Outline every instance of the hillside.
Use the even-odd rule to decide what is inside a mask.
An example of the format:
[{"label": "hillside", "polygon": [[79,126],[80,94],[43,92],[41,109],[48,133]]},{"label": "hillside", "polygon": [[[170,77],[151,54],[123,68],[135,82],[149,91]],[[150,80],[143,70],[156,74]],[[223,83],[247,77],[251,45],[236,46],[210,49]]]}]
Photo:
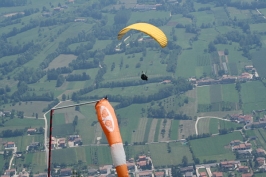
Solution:
[{"label": "hillside", "polygon": [[[179,1],[113,0],[59,0],[51,1],[12,0],[8,1],[2,0],[0,6],[0,112],[1,119],[0,140],[0,168],[3,175],[7,169],[16,168],[19,174],[25,167],[31,175],[45,172],[47,168],[44,133],[49,129],[49,110],[55,106],[61,106],[95,100],[107,96],[116,112],[128,160],[144,154],[151,157],[153,165],[156,169],[177,166],[186,166],[208,162],[219,162],[223,160],[236,160],[235,154],[228,149],[228,143],[236,137],[244,141],[251,134],[241,131],[245,124],[258,122],[245,128],[263,127],[266,99],[265,63],[266,35],[265,31],[266,17],[266,5],[265,1],[241,0],[183,0]],[[56,142],[51,156],[54,169],[74,168],[80,171],[89,168],[98,168],[103,165],[111,165],[112,161],[106,139],[96,118],[93,104],[54,111],[53,133]],[[168,44],[164,49],[154,40],[143,33],[133,30],[127,33],[121,41],[117,39],[118,32],[124,27],[137,22],[147,22],[159,27],[168,37]],[[253,148],[264,147],[264,130],[254,130],[259,139],[252,141]],[[210,152],[201,152],[206,141],[219,142],[220,138],[222,142],[216,146],[212,146]],[[15,145],[18,156],[12,155],[13,148],[7,148],[8,142]],[[142,71],[146,72],[149,78],[147,82],[140,79]],[[70,135],[79,135],[78,139],[69,140]],[[233,133],[232,138],[223,134]],[[229,122],[230,118],[237,122]],[[71,148],[76,145],[80,147]],[[212,138],[213,133],[216,138]]]}]

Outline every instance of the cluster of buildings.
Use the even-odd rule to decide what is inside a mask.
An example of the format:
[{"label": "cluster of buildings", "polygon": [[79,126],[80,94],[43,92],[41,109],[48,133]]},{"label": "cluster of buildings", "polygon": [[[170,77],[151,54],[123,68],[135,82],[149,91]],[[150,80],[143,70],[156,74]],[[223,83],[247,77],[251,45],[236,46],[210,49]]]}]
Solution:
[{"label": "cluster of buildings", "polygon": [[163,5],[161,4],[156,4],[152,5],[148,4],[136,4],[133,8],[133,10],[141,11],[156,10],[157,8],[158,7]]},{"label": "cluster of buildings", "polygon": [[[147,155],[140,155],[136,161],[132,158],[127,161],[127,165],[129,172],[131,176],[146,177],[165,177],[168,173],[164,170],[154,170],[152,166],[152,169],[147,169],[149,168],[149,164],[151,164],[151,158],[146,156]],[[97,168],[89,168],[87,171],[87,176],[90,177],[95,177],[93,176],[102,177],[115,177],[116,171],[114,166],[112,165],[104,165]],[[61,168],[63,169],[58,168],[60,169],[55,169],[55,174],[56,176],[65,177],[69,177],[74,175],[74,172],[72,168]],[[16,169],[5,170],[5,174],[0,177],[7,177],[7,176],[4,175],[8,175],[8,177],[12,177],[15,174],[17,174]],[[34,177],[47,177],[47,173],[38,173],[40,174],[35,174]],[[29,174],[25,174],[21,176],[18,177],[29,177]]]},{"label": "cluster of buildings", "polygon": [[189,81],[190,81],[197,86],[207,85],[220,84],[226,84],[235,83],[237,81],[243,82],[244,81],[248,81],[253,79],[253,75],[249,73],[245,72],[238,76],[224,75],[220,78],[219,79],[205,78],[198,80],[195,78],[190,78]]},{"label": "cluster of buildings", "polygon": [[51,146],[52,148],[57,149],[66,148],[68,144],[68,148],[69,147],[81,146],[83,143],[81,138],[80,135],[69,135],[68,137],[68,141],[66,138],[58,138],[52,137]]},{"label": "cluster of buildings", "polygon": [[239,123],[243,123],[247,125],[248,124],[254,123],[253,122],[253,116],[251,115],[235,114],[231,114],[233,115],[230,115],[230,119],[234,121],[237,121]]},{"label": "cluster of buildings", "polygon": [[234,140],[230,142],[231,147],[232,151],[245,151],[243,150],[248,151],[250,151],[251,154],[252,148],[252,144],[247,142],[242,142],[239,140]]},{"label": "cluster of buildings", "polygon": [[11,112],[9,111],[0,111],[0,117],[7,117],[11,115]]},{"label": "cluster of buildings", "polygon": [[224,75],[218,79],[207,78],[199,79],[199,80],[195,78],[189,78],[189,81],[193,83],[196,86],[208,85],[219,84],[226,84],[235,83],[236,81],[243,82],[252,80],[255,75],[255,77],[259,77],[259,76],[255,68],[251,65],[248,65],[244,67],[246,72],[240,73],[242,74],[238,76]]}]

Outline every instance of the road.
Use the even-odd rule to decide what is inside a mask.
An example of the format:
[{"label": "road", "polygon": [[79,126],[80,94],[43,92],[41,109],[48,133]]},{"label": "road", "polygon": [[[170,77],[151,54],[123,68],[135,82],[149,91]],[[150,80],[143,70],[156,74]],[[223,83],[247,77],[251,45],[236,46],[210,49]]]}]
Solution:
[{"label": "road", "polygon": [[256,10],[259,14],[263,16],[264,19],[266,19],[266,18],[256,7]]},{"label": "road", "polygon": [[205,116],[203,117],[198,117],[195,124],[195,129],[196,135],[198,135],[198,131],[197,126],[199,120],[202,119],[207,118],[211,118],[218,119],[226,121],[231,121],[223,118],[212,116]]},{"label": "road", "polygon": [[12,162],[15,156],[16,156],[17,148],[17,147],[12,148],[14,149],[12,157],[9,163],[9,169],[13,168],[12,167]]},{"label": "road", "polygon": [[[44,113],[43,118],[45,122],[44,133],[44,143],[46,155],[46,159],[47,169],[48,167],[48,163],[49,153],[49,149],[47,148],[50,148],[46,145],[48,145],[47,140],[47,134],[48,130],[47,119],[45,115],[51,111],[49,109],[48,111]],[[63,102],[61,100],[58,104],[53,107],[54,108]]]}]

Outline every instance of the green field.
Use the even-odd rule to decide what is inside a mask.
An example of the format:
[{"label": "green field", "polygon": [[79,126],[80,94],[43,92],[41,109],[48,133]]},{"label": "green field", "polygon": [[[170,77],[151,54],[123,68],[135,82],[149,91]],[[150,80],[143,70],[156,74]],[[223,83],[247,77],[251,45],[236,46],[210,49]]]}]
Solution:
[{"label": "green field", "polygon": [[6,122],[4,123],[5,127],[0,128],[3,129],[25,129],[23,128],[28,127],[35,128],[44,127],[44,121],[43,119],[27,118],[22,119],[18,118],[13,118],[15,119],[10,119]]},{"label": "green field", "polygon": [[250,131],[252,132],[248,132],[248,134],[251,134],[248,136],[255,136],[258,138],[255,140],[257,148],[266,148],[266,132],[265,130],[260,128],[261,129],[257,129]]},{"label": "green field", "polygon": [[197,87],[197,94],[198,104],[209,104],[211,103],[210,96],[210,87],[208,86],[203,86],[201,87]]},{"label": "green field", "polygon": [[[230,148],[226,148],[225,146],[226,146],[233,140],[241,140],[243,139],[240,133],[241,132],[235,132],[229,134],[216,136],[205,138],[198,139],[190,141],[191,146],[195,156],[200,159],[201,164],[204,160],[216,160],[218,161],[227,159],[228,160],[234,160],[235,158],[234,154],[233,153]],[[208,146],[208,148],[205,147]]]},{"label": "green field", "polygon": [[[31,153],[25,154],[25,162],[21,162],[22,164],[24,163],[29,164],[32,168],[33,166],[33,173],[43,172],[47,167],[47,165],[44,159],[46,158],[45,152],[34,152],[36,153]],[[19,160],[17,164],[16,162],[16,165],[19,165]]]},{"label": "green field", "polygon": [[223,8],[224,7],[215,7],[217,8],[213,8],[212,11],[214,14],[216,25],[220,25],[218,26],[222,25],[223,22],[229,20],[227,15]]},{"label": "green field", "polygon": [[51,69],[55,68],[55,69],[59,67],[67,67],[70,62],[71,64],[71,61],[76,59],[78,57],[74,55],[64,55],[62,54],[57,57],[50,63],[48,68],[46,69]]},{"label": "green field", "polygon": [[43,118],[43,111],[42,113],[43,108],[44,108],[51,102],[37,101],[30,101],[28,102],[21,102],[21,104],[17,103],[17,104],[13,106],[11,104],[7,104],[0,107],[6,111],[11,111],[13,109],[17,111],[22,111],[24,112],[24,116],[30,117],[34,117],[35,119],[35,114],[37,113],[39,118]]},{"label": "green field", "polygon": [[166,88],[172,85],[168,85],[156,83],[151,83],[149,84],[142,85],[136,86],[125,87],[107,88],[101,88],[93,91],[85,95],[86,96],[98,96],[98,97],[102,96],[103,93],[105,93],[105,95],[116,95],[127,96],[130,94],[128,93],[136,92],[136,96],[146,95],[149,94],[153,94],[158,93],[158,89]]},{"label": "green field", "polygon": [[192,162],[192,154],[191,154],[187,145],[183,145],[180,143],[169,143],[169,145],[171,149],[171,153],[168,153],[167,149],[167,143],[158,143],[154,144],[148,144],[151,155],[151,157],[153,161],[153,165],[156,167],[160,167],[168,165],[181,164],[183,156],[186,156],[188,160],[188,163]]},{"label": "green field", "polygon": [[197,26],[201,26],[202,24],[206,24],[210,23],[212,25],[215,20],[214,15],[213,13],[209,13],[209,10],[208,12],[206,11],[201,11],[199,12],[195,12],[191,13],[197,18]]},{"label": "green field", "polygon": [[201,134],[206,133],[215,134],[219,133],[219,129],[232,129],[230,128],[236,129],[238,127],[242,127],[243,125],[234,122],[222,120],[214,118],[203,118],[205,119],[200,119],[197,126],[198,128],[198,133]]},{"label": "green field", "polygon": [[131,158],[138,159],[138,157],[139,155],[148,154],[149,150],[149,146],[147,145],[137,145],[133,146],[126,146],[124,147],[126,155],[126,158],[129,159]]},{"label": "green field", "polygon": [[87,147],[82,147],[70,148],[59,150],[54,150],[52,153],[52,162],[55,163],[60,163],[58,164],[64,163],[69,165],[75,163],[76,163],[80,160],[83,162],[87,163],[89,165],[98,165],[111,164],[112,162],[111,156],[110,153],[110,148],[107,146],[100,146],[96,148],[97,147],[91,146],[85,146]]},{"label": "green field", "polygon": [[256,69],[260,77],[265,78],[266,78],[266,72],[263,66],[265,66],[266,65],[266,61],[265,61],[264,57],[266,53],[265,54],[265,49],[262,49],[262,50],[252,53],[252,61],[253,65]]},{"label": "green field", "polygon": [[236,17],[238,19],[250,19],[252,15],[249,10],[242,10],[232,7],[227,7],[228,10],[230,14],[231,18],[235,19],[234,18]]},{"label": "green field", "polygon": [[258,32],[262,32],[265,30],[262,30],[266,28],[266,24],[262,23],[258,23],[260,24],[252,24],[250,25],[250,29],[252,32],[256,32],[254,31]]},{"label": "green field", "polygon": [[[107,71],[103,78],[107,81],[109,82],[114,81],[121,81],[126,80],[135,79],[139,78],[142,71],[144,71],[148,73],[150,79],[151,78],[165,75],[169,75],[171,74],[166,71],[166,64],[161,64],[160,52],[156,51],[147,50],[146,58],[141,55],[143,54],[142,53],[138,53],[125,55],[124,53],[121,54],[109,55],[105,57],[105,63],[108,67]],[[111,72],[111,67],[114,62],[114,64],[115,68]],[[136,68],[137,63],[140,63],[140,67]],[[143,59],[143,61],[140,61],[141,56]],[[123,63],[122,65],[119,64]],[[120,68],[121,65],[121,69]]]},{"label": "green field", "polygon": [[132,139],[131,141],[133,130],[137,129],[141,116],[141,108],[146,105],[144,104],[134,104],[130,106],[125,108],[119,109],[116,112],[117,117],[120,118],[121,118],[120,130],[123,141],[132,142]]},{"label": "green field", "polygon": [[154,142],[158,142],[158,139],[160,134],[159,133],[161,132],[159,132],[162,119],[159,119],[157,122],[156,129],[154,137]]},{"label": "green field", "polygon": [[238,94],[236,90],[235,89],[235,84],[219,84],[221,85],[217,85],[203,86],[197,87],[198,107],[198,112],[204,112],[223,111],[239,110],[238,101]]},{"label": "green field", "polygon": [[211,103],[221,102],[222,100],[221,85],[211,85],[210,88],[210,97]]},{"label": "green field", "polygon": [[[203,74],[204,72],[207,74],[209,74],[211,70],[211,67],[207,66],[197,66],[198,64],[198,58],[200,57],[204,57],[205,59],[206,55],[204,53],[204,49],[208,47],[208,43],[200,40],[193,42],[193,50],[184,50],[180,56],[178,57],[177,64],[177,71],[176,73],[177,77],[187,77],[185,78],[191,77],[195,77],[199,78],[204,75]],[[206,38],[208,36],[210,36],[210,34],[206,34]],[[202,39],[205,38],[203,35]],[[202,36],[198,37],[201,38],[201,37]]]},{"label": "green field", "polygon": [[265,105],[266,101],[265,102],[266,96],[266,91],[264,85],[259,81],[252,81],[254,82],[249,82],[241,84],[241,92],[243,104],[243,110],[245,114],[251,114],[252,110],[256,110],[265,109]]},{"label": "green field", "polygon": [[179,139],[178,138],[178,132],[179,128],[178,130],[179,126],[179,120],[172,120],[171,127],[170,139],[173,140]]},{"label": "green field", "polygon": [[222,100],[226,102],[226,101],[228,102],[232,102],[237,103],[239,98],[238,97],[238,93],[236,89],[235,88],[235,84],[223,84],[222,86],[221,84],[222,92]]},{"label": "green field", "polygon": [[145,130],[144,136],[144,140],[142,141],[147,142],[148,142],[148,139],[151,126],[152,120],[153,119],[148,119]]}]

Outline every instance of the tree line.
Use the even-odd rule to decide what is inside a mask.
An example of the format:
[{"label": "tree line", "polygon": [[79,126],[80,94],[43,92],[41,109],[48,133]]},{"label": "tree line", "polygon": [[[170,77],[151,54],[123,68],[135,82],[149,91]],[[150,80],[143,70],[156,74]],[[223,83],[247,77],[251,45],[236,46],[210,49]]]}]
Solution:
[{"label": "tree line", "polygon": [[1,0],[0,2],[0,6],[3,7],[8,7],[19,6],[23,6],[27,4],[27,0]]}]

